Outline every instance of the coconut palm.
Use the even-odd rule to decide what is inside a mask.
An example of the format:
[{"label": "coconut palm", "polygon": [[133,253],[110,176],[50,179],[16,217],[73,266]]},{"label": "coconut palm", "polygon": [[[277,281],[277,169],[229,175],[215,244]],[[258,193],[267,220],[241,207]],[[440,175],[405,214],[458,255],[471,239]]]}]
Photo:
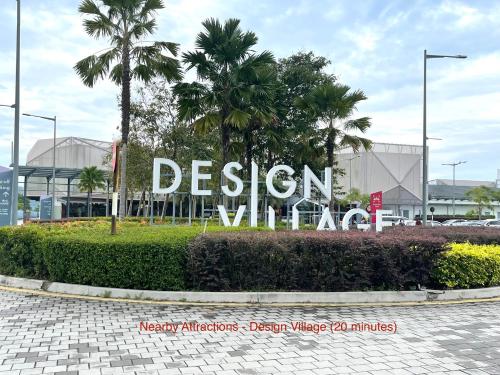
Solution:
[{"label": "coconut palm", "polygon": [[105,189],[105,182],[103,170],[98,170],[96,166],[92,166],[90,167],[84,167],[80,175],[80,181],[77,187],[82,191],[87,192],[88,212],[88,216],[91,217],[92,215],[92,193],[97,189]]},{"label": "coconut palm", "polygon": [[239,26],[240,21],[236,19],[229,19],[222,25],[218,20],[210,18],[203,22],[204,31],[199,33],[196,40],[196,51],[183,54],[183,60],[187,65],[187,70],[195,68],[200,82],[184,83],[177,84],[174,91],[178,98],[178,110],[180,119],[193,123],[196,130],[201,131],[219,129],[221,153],[221,162],[223,166],[229,159],[232,129],[242,129],[247,126],[255,113],[250,106],[244,104],[254,95],[261,95],[264,91],[260,85],[250,83],[261,73],[260,69],[275,62],[273,56],[268,50],[256,55],[251,48],[256,45],[258,39],[253,32],[243,32]]},{"label": "coconut palm", "polygon": [[162,0],[83,0],[78,9],[85,17],[83,24],[87,34],[97,39],[102,38],[108,39],[110,47],[102,52],[88,56],[77,63],[74,68],[86,86],[93,87],[97,80],[106,77],[121,87],[121,155],[122,159],[121,168],[120,206],[119,215],[121,219],[125,216],[126,198],[126,166],[130,116],[130,83],[133,78],[149,83],[155,76],[160,76],[169,81],[181,79],[180,63],[167,53],[176,56],[178,49],[178,45],[170,42],[151,42],[143,39],[152,34],[156,28],[155,12],[165,7]]}]

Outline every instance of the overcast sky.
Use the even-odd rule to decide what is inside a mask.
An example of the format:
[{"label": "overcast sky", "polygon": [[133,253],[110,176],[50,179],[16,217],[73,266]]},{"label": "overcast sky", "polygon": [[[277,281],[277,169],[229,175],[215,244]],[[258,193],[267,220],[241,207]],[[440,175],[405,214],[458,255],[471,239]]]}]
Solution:
[{"label": "overcast sky", "polygon": [[[442,138],[442,141],[430,141],[430,178],[451,178],[451,169],[440,164],[460,160],[468,160],[467,165],[457,168],[457,178],[494,180],[500,164],[500,1],[457,1],[307,0],[166,0],[166,7],[159,15],[159,26],[155,39],[180,43],[183,51],[192,49],[203,20],[209,17],[241,19],[243,28],[255,31],[259,39],[257,50],[269,49],[279,58],[301,51],[310,51],[327,57],[333,62],[328,70],[338,76],[341,82],[365,91],[369,99],[359,107],[359,114],[371,116],[373,124],[367,136],[376,141],[393,143],[422,144],[422,107],[423,49],[435,54],[467,54],[467,60],[442,59],[428,60],[428,132],[430,137]],[[85,88],[71,68],[78,60],[105,47],[106,41],[94,41],[84,33],[77,10],[79,0],[22,0],[21,111],[58,117],[58,136],[77,136],[108,141],[117,135],[116,128],[120,119],[117,104],[118,87],[105,81],[97,84],[94,89]],[[0,12],[0,104],[11,104],[14,100],[15,65],[15,0],[3,0]],[[51,122],[21,118],[21,163],[26,162],[26,154],[36,139],[52,137]],[[13,110],[0,107],[0,165],[9,165],[13,133]]]}]

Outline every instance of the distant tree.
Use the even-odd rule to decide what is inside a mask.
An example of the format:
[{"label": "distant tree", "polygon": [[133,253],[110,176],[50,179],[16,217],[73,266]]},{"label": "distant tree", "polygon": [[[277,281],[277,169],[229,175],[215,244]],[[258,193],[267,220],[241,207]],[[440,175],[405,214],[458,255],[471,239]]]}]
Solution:
[{"label": "distant tree", "polygon": [[98,170],[96,166],[92,166],[90,167],[84,167],[80,175],[80,181],[78,186],[81,191],[87,192],[88,212],[88,216],[91,217],[92,215],[92,193],[97,189],[105,189],[105,183],[104,174],[102,170]]},{"label": "distant tree", "polygon": [[275,103],[277,121],[265,127],[258,143],[262,150],[265,164],[269,169],[276,163],[290,164],[295,170],[298,178],[301,174],[304,163],[317,172],[324,167],[324,149],[321,145],[322,140],[317,131],[317,120],[310,112],[296,105],[296,98],[305,96],[315,87],[330,82],[335,82],[335,76],[324,71],[331,62],[323,56],[317,56],[312,52],[299,52],[279,60],[276,67],[278,84]]},{"label": "distant tree", "polygon": [[482,217],[482,213],[484,208],[488,208],[492,209],[491,201],[494,199],[494,190],[486,186],[481,185],[470,190],[465,193],[466,197],[467,197],[471,200],[476,203],[478,215],[480,221]]},{"label": "distant tree", "polygon": [[352,188],[349,192],[342,200],[341,204],[344,205],[349,205],[355,202],[359,203],[361,208],[366,208],[370,201],[370,198],[369,194],[362,194],[360,190],[356,188]]},{"label": "distant tree", "polygon": [[149,83],[155,76],[160,76],[170,81],[181,79],[180,63],[175,59],[163,53],[167,52],[176,57],[179,45],[169,42],[148,42],[143,39],[152,34],[156,28],[155,12],[165,7],[162,0],[84,0],[80,3],[79,10],[86,17],[83,22],[85,30],[90,36],[96,38],[107,38],[112,46],[103,53],[90,55],[78,62],[75,66],[75,70],[86,86],[93,87],[97,80],[106,76],[112,81],[121,87],[121,171],[120,204],[119,215],[122,219],[126,214],[126,194],[127,146],[129,134],[130,114],[130,83],[133,78]]}]

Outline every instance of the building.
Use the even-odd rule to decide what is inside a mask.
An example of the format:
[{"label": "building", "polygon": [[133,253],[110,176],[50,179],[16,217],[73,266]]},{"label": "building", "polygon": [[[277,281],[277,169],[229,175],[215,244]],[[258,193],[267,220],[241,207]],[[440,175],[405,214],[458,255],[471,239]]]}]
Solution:
[{"label": "building", "polygon": [[337,157],[339,167],[345,171],[345,176],[338,176],[338,183],[347,192],[352,188],[358,188],[364,195],[379,191],[383,191],[383,208],[391,210],[396,214],[411,218],[421,213],[422,199],[422,146],[400,144],[374,143],[372,148],[367,151],[363,149],[356,153],[350,148],[341,149]]},{"label": "building", "polygon": [[[71,200],[70,216],[81,216],[86,214],[85,206],[88,194],[78,189],[78,178],[83,167],[95,166],[104,171],[110,171],[109,157],[113,143],[77,137],[64,137],[55,139],[55,156],[56,176],[55,183],[56,199],[66,204],[69,196]],[[54,149],[54,139],[41,139],[36,142],[28,153],[26,165],[20,167],[20,177],[24,177],[23,186],[24,194],[27,199],[38,200],[44,195],[52,194],[52,172]],[[109,197],[107,188],[103,190],[94,192],[93,201],[104,203]]]},{"label": "building", "polygon": [[[428,192],[429,190],[429,207],[434,207],[434,215],[453,215],[453,200],[455,200],[455,207],[454,211],[456,216],[464,216],[469,212],[477,210],[476,203],[470,200],[466,195],[467,192],[475,187],[484,186],[491,188],[495,190],[500,190],[500,168],[497,172],[497,179],[494,181],[456,180],[453,186],[453,180],[439,179],[429,181]],[[483,216],[491,216],[500,219],[500,202],[493,201],[490,208],[483,208]]]}]

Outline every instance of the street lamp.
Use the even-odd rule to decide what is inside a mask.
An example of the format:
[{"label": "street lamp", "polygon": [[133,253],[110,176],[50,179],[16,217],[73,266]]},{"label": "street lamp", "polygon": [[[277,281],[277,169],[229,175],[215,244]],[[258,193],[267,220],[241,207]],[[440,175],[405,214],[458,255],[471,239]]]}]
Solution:
[{"label": "street lamp", "polygon": [[452,202],[452,206],[453,218],[455,218],[455,200],[456,196],[455,185],[455,170],[456,166],[463,164],[464,164],[468,161],[458,161],[460,162],[450,163],[441,164],[444,166],[452,166],[453,168],[453,185]]},{"label": "street lamp", "polygon": [[427,92],[426,94],[427,86],[427,72],[426,74],[427,66],[427,59],[440,58],[449,58],[464,59],[468,57],[464,55],[442,55],[428,54],[426,49],[424,51],[424,77],[423,110],[423,168],[422,191],[422,218],[423,226],[425,226],[427,222],[427,213],[428,191],[428,172],[427,149],[427,128],[426,119],[427,115],[426,100]]},{"label": "street lamp", "polygon": [[52,191],[51,214],[51,220],[54,220],[55,198],[55,178],[56,166],[55,168],[56,162],[56,116],[52,117],[49,117],[36,115],[25,113],[22,114],[25,116],[39,118],[51,121],[53,121],[53,154],[52,177]]},{"label": "street lamp", "polygon": [[0,104],[1,107],[15,108],[17,106],[14,104],[10,105]]}]

